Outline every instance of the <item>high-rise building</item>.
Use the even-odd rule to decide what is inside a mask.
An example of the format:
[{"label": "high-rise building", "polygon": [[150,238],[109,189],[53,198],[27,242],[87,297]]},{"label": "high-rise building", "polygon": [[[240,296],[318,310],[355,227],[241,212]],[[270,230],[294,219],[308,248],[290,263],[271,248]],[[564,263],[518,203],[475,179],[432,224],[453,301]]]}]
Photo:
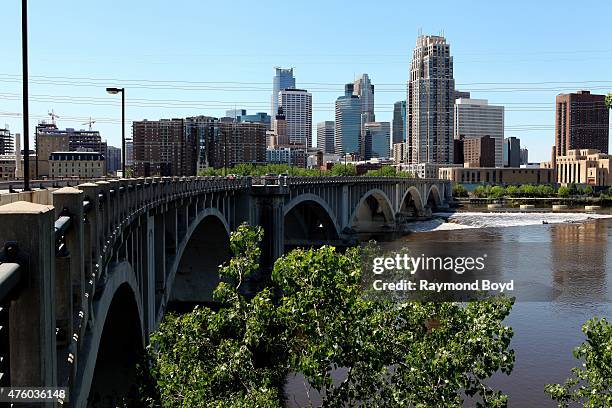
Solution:
[{"label": "high-rise building", "polygon": [[375,122],[374,105],[374,85],[372,85],[368,74],[363,74],[353,82],[353,93],[360,98],[361,105],[362,123]]},{"label": "high-rise building", "polygon": [[121,170],[121,149],[113,146],[107,146],[107,152],[105,156],[106,164],[106,169],[107,173],[111,174],[115,174],[116,170]]},{"label": "high-rise building", "polygon": [[317,123],[317,147],[325,153],[335,153],[335,121],[325,121]]},{"label": "high-rise building", "polygon": [[277,113],[275,117],[274,124],[273,128],[276,136],[277,145],[282,147],[285,146],[289,146],[289,140],[287,132],[287,121],[282,107],[279,107]]},{"label": "high-rise building", "polygon": [[271,101],[271,109],[270,113],[273,118],[278,111],[279,101],[279,92],[282,90],[292,88],[296,88],[295,78],[293,74],[293,68],[287,68],[275,67],[275,74],[273,78],[273,87]]},{"label": "high-rise building", "polygon": [[150,121],[146,120],[133,122],[134,164],[134,175],[147,177],[156,175],[163,176],[192,176],[196,174],[197,164],[198,141],[193,134],[185,135],[185,119],[162,119],[158,121]]},{"label": "high-rise building", "polygon": [[393,160],[396,164],[405,163],[406,159],[406,148],[407,144],[404,142],[400,142],[402,143],[397,143],[393,144],[392,149],[392,156]]},{"label": "high-rise building", "polygon": [[258,112],[255,114],[247,115],[246,113],[238,118],[238,122],[242,123],[243,122],[261,123],[264,124],[267,130],[271,130],[271,116],[264,112]]},{"label": "high-rise building", "polygon": [[520,151],[520,165],[525,165],[529,164],[528,151],[528,149],[526,148],[521,148]]},{"label": "high-rise building", "polygon": [[248,115],[246,109],[235,109],[231,110],[226,110],[226,118],[230,118],[239,123],[244,122],[248,122],[263,123],[266,127],[267,131],[271,129],[272,120],[270,115],[265,112],[258,112],[255,114]]},{"label": "high-rise building", "polygon": [[455,138],[453,141],[453,164],[459,164],[463,165],[465,160],[464,159],[464,142],[465,138],[460,136],[459,138]]},{"label": "high-rise building", "polygon": [[364,125],[366,135],[368,135],[371,142],[371,156],[365,155],[365,160],[375,157],[383,159],[389,159],[391,150],[390,139],[391,127],[389,122],[369,122]]},{"label": "high-rise building", "polygon": [[492,166],[499,167],[503,166],[504,117],[504,106],[489,105],[487,100],[483,99],[468,99],[460,98],[455,101],[454,109],[455,113],[455,140],[462,135],[465,139],[480,138],[484,136],[489,136],[495,140],[495,162]]},{"label": "high-rise building", "polygon": [[505,167],[520,167],[520,139],[513,137],[509,137],[505,138],[503,151],[504,163]]},{"label": "high-rise building", "polygon": [[470,167],[495,167],[496,151],[496,140],[488,136],[483,136],[481,137],[463,138],[463,146],[464,164],[466,164]]},{"label": "high-rise building", "polygon": [[134,152],[134,148],[133,139],[131,138],[126,138],[125,141],[125,159],[126,167],[128,167],[133,166]]},{"label": "high-rise building", "polygon": [[225,116],[228,117],[232,118],[237,121],[239,117],[244,116],[247,114],[247,110],[245,109],[234,109],[230,110],[226,110],[226,112]]},{"label": "high-rise building", "polygon": [[406,124],[407,120],[406,101],[399,101],[394,103],[393,117],[392,128],[392,144],[404,142],[406,139]]},{"label": "high-rise building", "polygon": [[453,59],[450,53],[450,46],[442,36],[418,36],[413,54],[407,95],[409,139],[408,154],[408,162],[413,163],[420,163],[424,162],[445,164],[453,162],[454,108],[455,81],[453,75]]},{"label": "high-rise building", "polygon": [[609,111],[605,104],[605,95],[596,95],[584,90],[573,93],[557,95],[556,100],[555,152],[556,156],[566,156],[569,150],[580,149],[596,149],[604,153],[608,153],[609,133]]},{"label": "high-rise building", "polygon": [[360,152],[361,130],[361,103],[359,97],[353,94],[353,88],[352,84],[348,84],[345,88],[345,95],[338,97],[335,103],[335,153],[340,155],[347,154],[357,154]]},{"label": "high-rise building", "polygon": [[197,168],[201,169],[209,167],[215,168],[232,167],[240,163],[263,164],[266,160],[266,127],[263,123],[246,122],[238,123],[232,120],[227,121],[207,116],[198,116],[185,118],[185,135],[190,139],[197,140],[198,149]]},{"label": "high-rise building", "polygon": [[312,94],[305,90],[292,88],[280,90],[278,94],[278,106],[283,108],[284,116],[285,114],[287,125],[287,136],[290,144],[298,146],[311,147],[312,131]]},{"label": "high-rise building", "polygon": [[5,129],[0,129],[0,155],[11,155],[15,154],[13,142],[13,137],[10,132],[8,128],[3,128]]},{"label": "high-rise building", "polygon": [[471,99],[471,95],[469,91],[463,91],[455,90],[455,99]]},{"label": "high-rise building", "polygon": [[212,168],[232,167],[238,164],[246,163],[253,164],[264,164],[266,161],[266,129],[264,125],[260,123],[244,122],[246,123],[235,123],[217,122],[211,130],[212,131],[206,133],[207,138],[204,143],[205,147],[204,154],[206,163]]}]

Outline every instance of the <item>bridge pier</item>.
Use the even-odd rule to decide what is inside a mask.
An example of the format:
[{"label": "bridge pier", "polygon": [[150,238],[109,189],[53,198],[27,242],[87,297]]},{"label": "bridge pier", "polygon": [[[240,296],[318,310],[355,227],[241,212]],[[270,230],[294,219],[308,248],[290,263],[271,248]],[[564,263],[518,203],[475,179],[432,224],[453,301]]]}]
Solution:
[{"label": "bridge pier", "polygon": [[284,254],[284,203],[288,193],[287,189],[283,186],[279,185],[273,186],[253,186],[254,210],[254,219],[251,220],[251,225],[258,225],[262,227],[264,232],[264,236],[261,245],[261,255],[260,268],[265,273],[271,271],[275,261]]},{"label": "bridge pier", "polygon": [[[10,302],[9,315],[10,381],[11,386],[25,386],[34,387],[53,386],[57,384],[56,329],[56,321],[54,296],[55,280],[55,264],[49,261],[55,257],[53,240],[54,216],[53,207],[25,202],[15,202],[0,207],[0,243],[5,249],[2,254],[3,262],[20,262],[23,285],[18,297]],[[8,253],[6,244],[14,241],[17,245],[15,257]],[[53,403],[44,405],[50,407]]]}]

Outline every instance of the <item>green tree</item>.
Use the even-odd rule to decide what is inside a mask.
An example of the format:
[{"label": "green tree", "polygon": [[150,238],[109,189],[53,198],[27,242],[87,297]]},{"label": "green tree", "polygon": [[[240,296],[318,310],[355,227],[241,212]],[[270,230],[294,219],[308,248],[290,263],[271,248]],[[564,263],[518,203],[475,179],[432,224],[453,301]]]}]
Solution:
[{"label": "green tree", "polygon": [[502,186],[493,186],[490,190],[489,197],[497,199],[500,198],[504,197],[505,193],[505,188]]},{"label": "green tree", "polygon": [[356,169],[355,165],[351,164],[339,163],[335,163],[337,164],[334,164],[330,172],[332,176],[355,176],[356,174]]},{"label": "green tree", "polygon": [[608,94],[605,99],[605,102],[608,109],[612,109],[612,94]]},{"label": "green tree", "polygon": [[574,196],[578,194],[578,189],[575,183],[570,183],[568,186],[569,195],[572,196]]},{"label": "green tree", "polygon": [[562,186],[558,188],[557,193],[558,197],[562,197],[565,198],[570,196],[570,189],[566,186]]},{"label": "green tree", "polygon": [[540,197],[552,197],[555,195],[555,191],[553,187],[550,185],[540,185],[538,186],[537,187],[537,196]]},{"label": "green tree", "polygon": [[572,368],[573,377],[566,380],[564,384],[552,384],[546,385],[545,390],[558,404],[560,408],[568,407],[573,403],[578,402],[585,407],[594,408],[612,407],[612,326],[606,319],[592,318],[583,325],[582,330],[588,339],[573,351],[574,357],[583,361],[582,367]]},{"label": "green tree", "polygon": [[584,192],[582,193],[589,196],[593,196],[594,192],[592,186],[588,185],[586,186],[585,186],[582,192]]},{"label": "green tree", "polygon": [[373,170],[368,170],[365,174],[365,176],[378,177],[412,177],[412,173],[403,171],[398,171],[395,166],[385,165],[379,169]]},{"label": "green tree", "polygon": [[505,194],[509,197],[519,197],[520,195],[520,191],[519,187],[513,185],[509,185],[511,186],[506,187],[506,192]]},{"label": "green tree", "polygon": [[491,185],[482,186],[484,185],[480,185],[475,188],[473,192],[474,196],[478,197],[479,198],[484,198],[489,197],[491,189]]},{"label": "green tree", "polygon": [[454,197],[468,197],[468,192],[462,184],[458,183],[454,183],[452,193]]},{"label": "green tree", "polygon": [[[164,321],[148,349],[151,363],[149,389],[139,406],[184,407],[282,407],[281,388],[287,372],[302,373],[310,386],[323,393],[325,407],[355,406],[374,407],[438,406],[461,408],[463,395],[473,396],[488,406],[497,407],[506,406],[508,397],[486,386],[485,381],[496,371],[510,373],[515,355],[509,347],[513,331],[502,323],[511,310],[512,301],[506,298],[496,298],[467,304],[444,302],[437,303],[403,302],[368,298],[363,293],[360,251],[354,248],[339,254],[333,247],[292,251],[274,264],[271,286],[248,298],[241,294],[244,281],[258,268],[260,229],[242,226],[231,236],[230,243],[234,257],[220,269],[221,282],[213,294],[221,306],[218,311],[198,307],[192,312],[180,316],[170,315]],[[332,372],[339,367],[346,369],[346,378],[339,383],[332,382]]]}]

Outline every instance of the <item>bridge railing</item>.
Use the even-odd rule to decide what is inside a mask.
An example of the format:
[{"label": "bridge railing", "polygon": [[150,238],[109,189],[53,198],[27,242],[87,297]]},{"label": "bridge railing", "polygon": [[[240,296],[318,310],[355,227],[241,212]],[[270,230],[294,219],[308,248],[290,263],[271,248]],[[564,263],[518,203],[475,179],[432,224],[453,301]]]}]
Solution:
[{"label": "bridge railing", "polygon": [[20,201],[0,206],[0,245],[5,247],[0,253],[0,374],[0,385],[27,386],[73,386],[79,367],[79,357],[84,347],[88,324],[93,320],[94,304],[105,287],[109,263],[129,258],[124,232],[141,216],[157,206],[182,198],[213,192],[249,190],[253,181],[249,178],[232,179],[220,177],[157,177],[89,182],[73,187],[64,187],[52,192],[52,206]]},{"label": "bridge railing", "polygon": [[439,179],[421,178],[395,177],[381,177],[359,176],[339,176],[305,177],[287,176],[286,179],[285,185],[303,185],[326,184],[366,183],[387,183],[392,184],[404,182],[415,183],[423,183],[446,182],[446,180]]}]

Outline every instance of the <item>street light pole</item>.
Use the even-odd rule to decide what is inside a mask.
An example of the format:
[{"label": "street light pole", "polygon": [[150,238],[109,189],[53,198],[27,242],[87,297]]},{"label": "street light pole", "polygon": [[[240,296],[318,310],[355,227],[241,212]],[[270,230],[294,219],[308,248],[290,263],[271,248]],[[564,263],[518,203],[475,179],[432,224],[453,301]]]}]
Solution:
[{"label": "street light pole", "polygon": [[121,143],[122,167],[122,174],[123,178],[126,178],[126,165],[125,136],[125,88],[121,88],[107,87],[106,89],[107,93],[112,94],[116,94],[121,93],[121,113],[122,117],[121,122],[121,131],[122,139]]},{"label": "street light pole", "polygon": [[24,157],[24,191],[30,191],[29,148],[29,100],[28,96],[29,92],[28,87],[28,83],[29,79],[28,74],[28,50],[27,27],[27,0],[22,0],[22,72],[23,98],[23,130],[24,148],[25,152]]},{"label": "street light pole", "polygon": [[121,94],[122,98],[121,102],[122,106],[122,123],[121,127],[122,135],[122,145],[121,149],[122,153],[122,174],[123,178],[126,178],[126,156],[125,133],[125,89],[121,87]]}]

